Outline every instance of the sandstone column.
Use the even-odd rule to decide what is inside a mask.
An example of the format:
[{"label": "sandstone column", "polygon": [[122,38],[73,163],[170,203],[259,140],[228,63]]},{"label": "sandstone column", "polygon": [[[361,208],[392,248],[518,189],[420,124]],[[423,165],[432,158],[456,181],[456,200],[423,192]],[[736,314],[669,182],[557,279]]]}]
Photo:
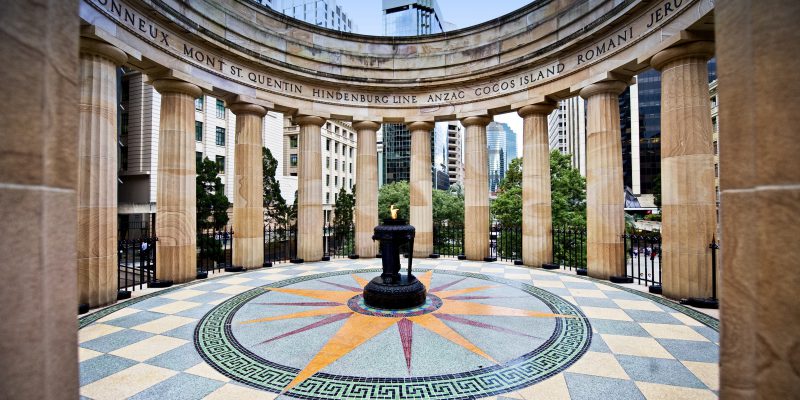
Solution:
[{"label": "sandstone column", "polygon": [[232,262],[234,269],[249,269],[262,267],[264,263],[264,224],[263,191],[262,138],[263,118],[267,111],[264,107],[254,104],[243,102],[232,102],[229,107],[236,117],[235,172],[235,180],[233,208],[233,225],[234,233]]},{"label": "sandstone column", "polygon": [[380,127],[379,123],[371,121],[360,121],[352,124],[357,133],[356,187],[355,226],[356,254],[363,258],[373,258],[377,253],[377,243],[372,238],[374,227],[379,224],[378,211],[378,173],[376,132]]},{"label": "sandstone column", "polygon": [[424,122],[419,121],[406,124],[411,134],[411,157],[409,191],[410,195],[410,224],[416,228],[414,247],[414,257],[426,258],[433,253],[432,191],[431,170],[431,150],[430,145],[431,131],[435,125],[431,122]]},{"label": "sandstone column", "polygon": [[321,158],[321,126],[325,123],[325,119],[317,116],[300,116],[295,118],[295,122],[300,126],[299,140],[298,189],[297,246],[297,257],[306,261],[319,261],[323,255],[322,171]]},{"label": "sandstone column", "polygon": [[2,88],[9,96],[0,106],[0,216],[0,228],[0,302],[4,310],[0,323],[0,357],[5,365],[0,370],[0,399],[78,399],[77,319],[78,293],[76,266],[76,227],[78,184],[79,79],[80,73],[78,0],[46,0],[35,2],[4,2],[0,18],[2,29],[0,45]]},{"label": "sandstone column", "polygon": [[713,55],[714,47],[713,42],[696,42],[667,49],[656,54],[651,60],[651,65],[662,72],[661,119],[661,161],[662,213],[662,251],[661,262],[663,295],[675,299],[711,296],[711,251],[709,247],[716,233],[716,209],[713,143],[707,67],[707,60]]},{"label": "sandstone column", "polygon": [[80,115],[78,136],[78,215],[77,255],[79,292],[79,302],[94,307],[116,302],[117,288],[117,150],[117,67],[127,60],[126,54],[115,47],[97,40],[82,38],[80,52]]},{"label": "sandstone column", "polygon": [[488,159],[487,151],[486,126],[493,120],[489,117],[468,117],[460,120],[465,129],[465,146],[464,157],[465,173],[464,186],[465,204],[464,249],[466,258],[470,260],[483,260],[489,256],[489,229],[490,225],[489,214]]},{"label": "sandstone column", "polygon": [[195,146],[195,116],[194,99],[202,94],[201,89],[193,84],[174,79],[157,79],[152,84],[161,95],[158,165],[156,233],[158,237],[156,279],[179,283],[189,281],[196,277],[196,169]]},{"label": "sandstone column", "polygon": [[524,265],[539,267],[544,263],[552,263],[552,224],[549,146],[547,117],[557,106],[548,102],[523,107],[517,112],[523,119],[523,176],[522,189],[523,203],[522,234],[522,257]]},{"label": "sandstone column", "polygon": [[621,148],[620,122],[618,96],[627,86],[627,82],[617,81],[606,81],[587,86],[580,91],[580,96],[588,100],[587,109],[587,170],[587,267],[588,275],[601,279],[608,279],[625,275],[625,264],[624,243],[622,237],[624,230],[624,191]]},{"label": "sandstone column", "polygon": [[800,67],[800,31],[796,28],[800,13],[800,2],[792,0],[733,0],[718,2],[715,10],[716,48],[719,76],[721,223],[720,310],[721,316],[720,399],[797,399],[800,386],[800,311],[798,304],[800,237],[800,144],[797,129],[800,124],[800,81],[796,78]]}]

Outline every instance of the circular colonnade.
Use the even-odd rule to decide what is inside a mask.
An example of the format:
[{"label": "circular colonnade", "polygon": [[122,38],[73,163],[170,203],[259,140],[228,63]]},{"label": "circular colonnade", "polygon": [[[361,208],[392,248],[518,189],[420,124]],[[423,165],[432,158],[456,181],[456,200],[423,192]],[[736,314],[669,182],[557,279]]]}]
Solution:
[{"label": "circular colonnade", "polygon": [[712,141],[705,61],[713,55],[713,2],[708,0],[614,1],[536,1],[512,13],[480,25],[438,35],[404,38],[362,36],[332,31],[294,20],[249,1],[87,0],[81,1],[81,166],[79,170],[79,232],[88,236],[78,257],[80,301],[95,306],[115,301],[116,289],[116,245],[116,204],[115,147],[116,67],[122,64],[143,71],[161,96],[157,193],[158,279],[184,282],[193,279],[196,255],[195,230],[194,99],[204,91],[224,99],[237,118],[233,223],[237,236],[232,254],[235,267],[254,268],[263,265],[262,173],[261,168],[262,118],[269,109],[289,113],[300,127],[298,181],[298,257],[311,262],[323,257],[320,128],[326,119],[352,120],[358,133],[357,187],[375,189],[359,191],[356,207],[356,254],[373,258],[377,250],[370,236],[378,223],[376,133],[382,122],[406,122],[412,134],[410,221],[417,229],[416,256],[427,256],[433,249],[429,132],[434,121],[459,120],[465,127],[465,256],[473,261],[489,257],[486,127],[494,114],[516,111],[524,118],[523,165],[523,264],[535,267],[552,260],[552,246],[547,117],[559,99],[579,95],[588,100],[587,151],[588,274],[604,279],[625,274],[622,168],[618,95],[632,82],[635,74],[651,66],[662,70],[662,147],[664,200],[663,287],[667,297],[708,297],[711,293],[710,244],[716,228]]}]

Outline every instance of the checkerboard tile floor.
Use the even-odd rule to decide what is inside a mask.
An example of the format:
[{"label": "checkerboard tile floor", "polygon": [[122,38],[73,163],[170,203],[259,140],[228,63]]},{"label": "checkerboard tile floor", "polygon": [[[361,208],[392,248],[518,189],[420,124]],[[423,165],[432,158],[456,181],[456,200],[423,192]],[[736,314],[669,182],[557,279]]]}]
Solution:
[{"label": "checkerboard tile floor", "polygon": [[[592,326],[592,336],[590,350],[566,370],[538,384],[491,398],[500,399],[710,399],[718,397],[718,379],[719,336],[717,320],[658,297],[623,287],[565,273],[519,267],[503,263],[488,263],[440,259],[436,260],[415,260],[415,268],[479,273],[531,284],[553,293],[578,306],[589,319]],[[114,305],[81,318],[79,338],[80,381],[82,398],[99,399],[283,399],[288,397],[254,389],[230,380],[205,363],[194,348],[194,329],[200,318],[217,305],[235,295],[253,288],[298,276],[328,272],[380,267],[380,260],[343,260],[297,265],[289,264],[201,281],[168,289]]]}]

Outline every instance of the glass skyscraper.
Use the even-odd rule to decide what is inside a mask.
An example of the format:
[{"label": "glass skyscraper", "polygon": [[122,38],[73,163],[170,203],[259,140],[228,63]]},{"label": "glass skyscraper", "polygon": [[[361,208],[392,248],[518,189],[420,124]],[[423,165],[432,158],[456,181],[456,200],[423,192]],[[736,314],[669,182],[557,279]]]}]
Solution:
[{"label": "glass skyscraper", "polygon": [[506,172],[511,161],[517,157],[516,134],[506,123],[491,122],[486,128],[488,152],[489,192],[495,193],[499,187],[500,183],[505,176]]},{"label": "glass skyscraper", "polygon": [[415,36],[439,33],[443,33],[442,13],[437,4],[436,0],[383,0],[382,4],[383,8],[384,24],[384,35],[389,36]]},{"label": "glass skyscraper", "polygon": [[[435,0],[383,0],[384,32],[386,36],[412,36],[439,33],[443,32],[441,12]],[[382,129],[383,145],[383,153],[381,169],[383,180],[381,184],[405,181],[409,181],[410,173],[411,134],[405,124],[390,123],[384,124]],[[446,126],[437,125],[431,132],[431,165],[432,183],[436,188],[445,189],[449,188],[449,177],[446,164],[448,143]]]}]

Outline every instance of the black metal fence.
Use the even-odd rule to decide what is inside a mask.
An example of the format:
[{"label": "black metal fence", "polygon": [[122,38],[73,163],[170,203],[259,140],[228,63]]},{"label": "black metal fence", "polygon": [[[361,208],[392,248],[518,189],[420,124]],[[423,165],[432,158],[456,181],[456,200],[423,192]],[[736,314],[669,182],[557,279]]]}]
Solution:
[{"label": "black metal fence", "polygon": [[266,225],[264,228],[264,260],[265,266],[270,266],[275,263],[283,262],[287,262],[297,257],[297,225]]},{"label": "black metal fence", "polygon": [[222,229],[203,229],[198,231],[197,236],[197,270],[198,276],[212,272],[218,272],[223,269],[232,265],[232,256],[233,240],[234,234],[233,230],[226,227]]},{"label": "black metal fence", "polygon": [[464,228],[463,224],[434,223],[433,228],[433,241],[434,253],[447,257],[457,257],[464,254]]},{"label": "black metal fence", "polygon": [[623,237],[625,243],[626,259],[626,276],[632,278],[636,283],[651,286],[661,286],[661,235],[657,233],[645,232],[639,233],[626,233]]},{"label": "black metal fence", "polygon": [[552,237],[553,241],[552,250],[553,248],[553,263],[569,269],[586,269],[586,261],[587,247],[586,242],[586,226],[563,226],[554,228]]},{"label": "black metal fence", "polygon": [[506,261],[516,261],[522,259],[522,230],[521,226],[504,226],[499,224],[495,224],[490,227],[490,258]]},{"label": "black metal fence", "polygon": [[324,255],[333,258],[342,258],[350,256],[355,253],[355,229],[354,225],[345,226],[325,225],[323,228],[323,243]]},{"label": "black metal fence", "polygon": [[142,237],[134,239],[123,239],[118,241],[118,291],[131,291],[144,288],[147,284],[155,280],[156,266],[156,237]]}]

